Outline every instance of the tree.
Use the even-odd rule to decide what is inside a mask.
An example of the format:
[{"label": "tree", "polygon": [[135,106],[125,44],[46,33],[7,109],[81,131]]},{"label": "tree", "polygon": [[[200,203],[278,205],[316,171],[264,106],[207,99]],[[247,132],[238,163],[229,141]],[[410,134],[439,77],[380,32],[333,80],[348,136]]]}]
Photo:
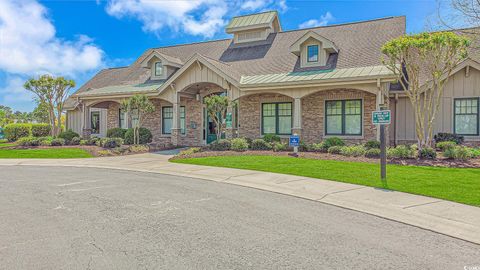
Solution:
[{"label": "tree", "polygon": [[38,102],[37,107],[33,110],[32,115],[33,119],[38,122],[41,123],[49,123],[49,115],[48,104],[47,104],[43,102]]},{"label": "tree", "polygon": [[414,112],[416,133],[419,150],[432,146],[433,138],[433,130],[436,116],[443,97],[444,87],[450,76],[454,68],[463,60],[467,57],[467,49],[470,43],[468,39],[451,32],[437,32],[435,33],[424,33],[413,35],[406,35],[392,40],[388,42],[382,47],[382,51],[385,56],[383,62],[397,77],[412,105]]},{"label": "tree", "polygon": [[132,120],[132,116],[136,116],[136,121],[132,121],[132,127],[134,131],[134,144],[139,144],[140,142],[139,134],[139,130],[142,126],[147,116],[155,111],[155,107],[146,95],[137,94],[126,100],[124,100],[121,105],[122,109],[126,111],[130,120]]},{"label": "tree", "polygon": [[75,82],[72,80],[68,80],[63,77],[55,77],[48,75],[42,75],[37,79],[31,78],[24,84],[24,88],[36,95],[38,102],[47,104],[50,124],[52,128],[52,135],[58,135],[61,131],[61,120],[64,104],[68,96],[70,90],[75,86]]},{"label": "tree", "polygon": [[221,136],[223,132],[225,123],[222,121],[226,119],[226,116],[228,107],[232,105],[232,103],[227,96],[215,95],[203,98],[206,105],[207,112],[209,116],[215,124],[216,128],[216,134],[217,140],[220,140]]}]

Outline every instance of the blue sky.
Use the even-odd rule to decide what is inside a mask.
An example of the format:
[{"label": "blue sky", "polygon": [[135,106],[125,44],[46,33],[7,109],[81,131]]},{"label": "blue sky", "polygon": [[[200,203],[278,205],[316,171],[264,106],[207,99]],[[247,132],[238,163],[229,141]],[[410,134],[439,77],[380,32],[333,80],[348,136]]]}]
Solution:
[{"label": "blue sky", "polygon": [[229,37],[223,31],[224,26],[232,16],[274,9],[280,11],[280,19],[284,30],[298,29],[302,27],[335,24],[393,16],[407,15],[407,32],[411,33],[425,30],[426,25],[435,17],[437,4],[435,0],[349,1],[247,0],[230,1],[214,0],[135,0],[77,1],[57,0],[53,1],[41,0],[0,0],[0,104],[10,106],[16,110],[31,111],[35,106],[31,95],[21,86],[27,78],[46,73],[65,76],[75,80],[78,87],[103,68],[129,65],[147,48],[183,43],[195,42]]}]

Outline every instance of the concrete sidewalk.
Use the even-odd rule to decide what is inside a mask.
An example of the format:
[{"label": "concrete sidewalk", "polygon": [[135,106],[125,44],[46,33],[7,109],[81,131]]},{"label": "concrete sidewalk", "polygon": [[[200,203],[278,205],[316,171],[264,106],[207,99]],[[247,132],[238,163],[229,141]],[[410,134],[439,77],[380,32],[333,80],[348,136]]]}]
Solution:
[{"label": "concrete sidewalk", "polygon": [[0,159],[0,165],[23,166],[65,166],[102,168],[137,171],[175,175],[227,183],[290,195],[351,209],[389,219],[408,224],[472,242],[480,244],[480,208],[433,198],[351,184],[304,177],[246,170],[211,167],[172,163],[168,162],[171,153],[149,153],[136,155],[85,159],[66,159],[60,160],[38,159]]}]

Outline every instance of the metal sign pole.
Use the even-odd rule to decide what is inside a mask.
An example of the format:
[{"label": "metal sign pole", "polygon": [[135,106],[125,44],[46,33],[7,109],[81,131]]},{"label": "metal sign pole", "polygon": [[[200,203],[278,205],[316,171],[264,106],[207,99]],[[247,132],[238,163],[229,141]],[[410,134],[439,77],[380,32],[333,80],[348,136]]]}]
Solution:
[{"label": "metal sign pole", "polygon": [[386,149],[385,130],[385,125],[381,124],[380,125],[380,151],[381,171],[381,179],[382,181],[386,179]]}]

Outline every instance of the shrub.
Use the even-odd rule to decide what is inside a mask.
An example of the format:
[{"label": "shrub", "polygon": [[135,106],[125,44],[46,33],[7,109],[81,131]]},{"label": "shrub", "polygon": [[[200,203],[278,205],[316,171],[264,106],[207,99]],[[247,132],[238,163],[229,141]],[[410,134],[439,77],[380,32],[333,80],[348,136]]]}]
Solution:
[{"label": "shrub", "polygon": [[39,146],[40,144],[40,140],[39,142],[38,138],[32,137],[22,137],[17,140],[17,144],[20,146]]},{"label": "shrub", "polygon": [[31,131],[31,124],[9,124],[5,126],[3,130],[5,138],[9,141],[11,142],[16,141],[21,138],[24,137],[30,137]]},{"label": "shrub", "polygon": [[97,143],[100,139],[99,137],[93,136],[91,137],[87,140],[87,145],[96,145]]},{"label": "shrub", "polygon": [[194,148],[190,148],[186,150],[181,151],[179,154],[179,156],[186,156],[191,155],[196,153],[201,152],[201,148],[195,147]]},{"label": "shrub", "polygon": [[449,148],[448,148],[443,152],[443,156],[450,159],[467,160],[470,158],[472,158],[472,153],[470,148],[461,146],[455,146],[457,147]]},{"label": "shrub", "polygon": [[49,136],[51,131],[51,126],[48,124],[44,123],[40,123],[38,124],[31,124],[31,128],[32,136],[37,137],[42,137]]},{"label": "shrub", "polygon": [[456,134],[448,133],[439,133],[433,137],[436,143],[447,141],[452,141],[458,144],[462,144],[464,141],[464,137],[460,135]]},{"label": "shrub", "polygon": [[435,159],[436,157],[436,153],[435,149],[431,148],[423,148],[419,153],[419,157],[425,159]]},{"label": "shrub", "polygon": [[88,142],[90,141],[86,140],[80,140],[79,145],[84,146],[84,145],[88,145]]},{"label": "shrub", "polygon": [[380,147],[380,142],[375,140],[369,140],[371,141],[367,141],[364,146],[367,150],[372,149],[379,149]]},{"label": "shrub", "polygon": [[306,143],[304,141],[300,141],[299,145],[299,149],[297,149],[301,152],[306,152],[310,151],[310,146]]},{"label": "shrub", "polygon": [[69,130],[61,132],[57,137],[65,140],[65,144],[70,144],[71,140],[75,137],[79,137],[79,134],[75,132],[70,129]]},{"label": "shrub", "polygon": [[81,140],[81,138],[79,137],[75,137],[70,141],[70,145],[79,145]]},{"label": "shrub", "polygon": [[309,150],[315,152],[325,152],[329,149],[325,149],[324,147],[324,143],[314,143],[309,146]]},{"label": "shrub", "polygon": [[54,138],[56,139],[52,139],[51,144],[51,146],[62,146],[66,144],[66,140],[62,138]]},{"label": "shrub", "polygon": [[457,146],[457,143],[453,141],[444,141],[436,143],[436,146],[439,150],[444,151],[448,148],[453,148]]},{"label": "shrub", "polygon": [[266,142],[270,143],[277,142],[281,142],[281,138],[278,136],[274,134],[266,134],[263,136],[263,140]]},{"label": "shrub", "polygon": [[229,140],[225,139],[220,139],[210,144],[208,148],[213,151],[227,151],[231,149],[231,143]]},{"label": "shrub", "polygon": [[335,137],[331,137],[326,139],[321,143],[323,143],[323,147],[324,151],[328,151],[329,148],[333,146],[344,146],[345,144],[345,143],[341,138]]},{"label": "shrub", "polygon": [[39,137],[38,139],[40,143],[41,146],[51,146],[51,141],[52,143],[53,137],[51,136],[46,136],[42,137]]},{"label": "shrub", "polygon": [[351,156],[355,157],[362,156],[364,155],[366,151],[364,147],[361,145],[355,145],[353,146],[345,146],[341,148],[341,150],[340,154],[347,156]]},{"label": "shrub", "polygon": [[249,146],[249,148],[253,140],[252,139],[248,137],[244,137],[244,138],[247,142],[247,143]]},{"label": "shrub", "polygon": [[275,141],[272,145],[273,151],[277,152],[286,151],[287,151],[288,148],[286,143],[276,142]]},{"label": "shrub", "polygon": [[149,147],[146,145],[132,145],[128,147],[128,151],[134,153],[147,152],[149,151]]},{"label": "shrub", "polygon": [[341,154],[342,150],[343,147],[346,147],[344,146],[333,146],[328,149],[328,153],[333,154]]},{"label": "shrub", "polygon": [[413,158],[415,155],[411,148],[405,145],[401,145],[394,148],[388,148],[387,151],[387,157],[390,158],[398,158],[402,159]]},{"label": "shrub", "polygon": [[480,148],[471,148],[470,151],[471,152],[471,156],[472,158],[476,158],[480,157]]},{"label": "shrub", "polygon": [[97,141],[98,145],[104,148],[114,148],[119,147],[123,144],[124,140],[121,138],[103,138]]},{"label": "shrub", "polygon": [[380,149],[376,148],[373,148],[366,150],[365,155],[366,157],[371,158],[376,158],[380,157],[381,151]]},{"label": "shrub", "polygon": [[272,145],[269,143],[268,143],[262,139],[256,139],[252,141],[251,148],[253,150],[270,150],[272,149]]},{"label": "shrub", "polygon": [[236,151],[247,151],[249,146],[247,141],[243,138],[236,138],[231,140],[231,150]]},{"label": "shrub", "polygon": [[[141,127],[139,130],[139,143],[142,144],[147,144],[151,142],[152,142],[152,134],[149,129]],[[133,141],[134,133],[133,128],[131,128],[127,130],[124,136],[125,144],[132,144],[135,142]]]},{"label": "shrub", "polygon": [[127,131],[127,129],[119,128],[112,128],[107,130],[107,137],[114,138],[120,138],[124,139],[125,138],[125,134]]}]

